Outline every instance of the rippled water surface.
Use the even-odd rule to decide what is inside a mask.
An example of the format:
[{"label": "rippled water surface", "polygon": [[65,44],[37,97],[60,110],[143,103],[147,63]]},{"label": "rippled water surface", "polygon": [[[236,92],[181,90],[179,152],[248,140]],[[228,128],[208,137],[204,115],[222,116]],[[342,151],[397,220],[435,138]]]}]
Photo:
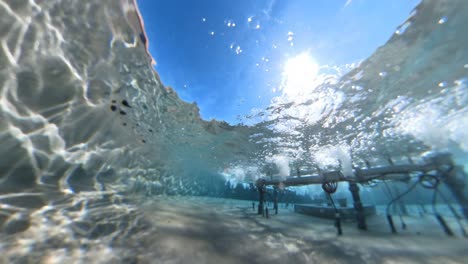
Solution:
[{"label": "rippled water surface", "polygon": [[[425,263],[461,263],[468,257],[465,249],[468,244],[456,220],[466,226],[466,218],[460,217],[468,206],[453,198],[449,187],[440,189],[448,199],[440,200],[439,210],[457,233],[455,238],[447,237],[430,211],[421,210],[418,205],[430,207],[434,191],[419,186],[407,196],[408,208],[405,217],[409,228],[396,236],[391,234],[385,221],[385,206],[391,197],[408,190],[409,182],[375,182],[360,186],[363,202],[377,205],[377,215],[369,219],[369,232],[358,231],[352,222],[344,223],[345,236],[337,238],[332,221],[295,214],[283,201],[278,216],[266,220],[251,210],[251,202],[233,199],[258,199],[253,190],[242,192],[260,177],[293,176],[296,172],[338,170],[348,178],[359,168],[397,164],[420,163],[435,153],[451,153],[454,163],[459,166],[467,165],[468,131],[468,35],[464,34],[468,19],[468,2],[427,0],[420,3],[383,46],[362,62],[347,67],[318,71],[315,77],[307,82],[307,89],[293,90],[298,84],[294,73],[282,81],[281,95],[273,99],[269,107],[255,110],[236,125],[221,121],[201,119],[197,104],[182,101],[172,88],[164,86],[152,65],[153,60],[148,51],[148,40],[135,2],[130,0],[109,1],[68,1],[0,0],[0,263],[210,263],[321,262],[344,263],[406,262]],[[293,203],[320,196],[320,186],[296,189]],[[462,167],[457,179],[459,187],[468,182]],[[347,185],[336,193],[351,201]],[[454,217],[447,203],[458,209]],[[234,43],[232,49],[242,52]],[[235,22],[227,21],[230,28]]]}]

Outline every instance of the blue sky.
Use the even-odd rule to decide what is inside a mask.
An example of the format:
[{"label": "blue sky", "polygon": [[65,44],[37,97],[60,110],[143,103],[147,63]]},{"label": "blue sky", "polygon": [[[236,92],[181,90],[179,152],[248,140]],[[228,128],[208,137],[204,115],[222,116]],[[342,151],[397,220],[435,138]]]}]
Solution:
[{"label": "blue sky", "polygon": [[174,88],[182,99],[189,102],[196,101],[201,110],[201,114],[204,119],[215,118],[237,124],[237,115],[247,115],[252,108],[266,108],[272,98],[279,95],[278,88],[280,84],[285,63],[290,59],[307,51],[318,65],[342,65],[357,62],[366,58],[387,41],[396,29],[408,16],[420,0],[237,0],[137,0],[144,20],[149,42],[150,51],[157,63],[155,67],[159,74],[163,83]]}]

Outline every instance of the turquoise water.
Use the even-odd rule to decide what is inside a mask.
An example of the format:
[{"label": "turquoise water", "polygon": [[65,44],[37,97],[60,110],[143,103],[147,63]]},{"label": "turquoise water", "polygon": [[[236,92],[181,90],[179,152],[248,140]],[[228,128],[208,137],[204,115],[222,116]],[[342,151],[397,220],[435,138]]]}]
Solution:
[{"label": "turquoise water", "polygon": [[[332,222],[295,214],[291,208],[282,208],[277,218],[266,219],[249,210],[252,203],[232,198],[257,200],[258,193],[244,190],[261,177],[278,177],[284,181],[289,176],[327,171],[338,171],[349,180],[361,168],[414,163],[426,164],[434,153],[451,153],[454,164],[461,166],[467,164],[468,124],[467,106],[468,38],[463,32],[468,22],[468,5],[463,1],[423,1],[382,47],[365,60],[347,70],[316,75],[304,93],[286,89],[295,79],[285,79],[283,95],[273,100],[268,108],[258,110],[238,125],[200,119],[198,105],[182,101],[172,89],[164,86],[152,66],[152,59],[147,50],[145,34],[134,1],[1,1],[0,6],[0,153],[0,263],[60,263],[64,262],[135,263],[214,263],[224,260],[229,263],[294,261],[300,263],[332,261],[339,263],[352,262],[463,262],[467,242],[447,204],[453,204],[461,217],[460,207],[468,207],[452,196],[453,188],[439,187],[447,201],[439,199],[439,210],[457,235],[449,239],[434,218],[431,207],[434,190],[418,186],[404,198],[409,212],[391,211],[397,216],[402,213],[410,228],[403,230],[395,217],[401,237],[392,235],[385,221],[385,207],[389,200],[405,192],[419,175],[406,182],[376,180],[360,186],[363,203],[377,205],[377,216],[369,220],[368,234],[358,231],[353,223],[344,223],[344,236],[337,238]],[[290,187],[290,203],[311,202],[324,196],[319,185],[297,188]],[[340,183],[335,197],[353,201],[346,183]],[[459,167],[456,186],[466,184],[466,173]],[[362,248],[356,250],[356,243],[362,243]]]}]

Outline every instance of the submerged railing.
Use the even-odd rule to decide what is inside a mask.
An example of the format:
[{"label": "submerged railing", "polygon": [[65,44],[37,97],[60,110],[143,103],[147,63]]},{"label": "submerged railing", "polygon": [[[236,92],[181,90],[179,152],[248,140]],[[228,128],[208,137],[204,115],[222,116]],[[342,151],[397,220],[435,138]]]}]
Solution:
[{"label": "submerged railing", "polygon": [[[387,207],[387,219],[393,233],[397,232],[388,209],[390,205],[411,191],[419,184],[425,188],[437,190],[440,183],[444,183],[451,192],[461,207],[464,218],[468,220],[468,198],[464,192],[464,184],[463,180],[466,176],[463,167],[455,165],[450,154],[446,153],[440,153],[427,158],[420,164],[416,164],[409,159],[409,164],[399,165],[395,165],[390,158],[388,166],[361,168],[353,168],[352,175],[346,176],[339,170],[331,171],[322,171],[318,168],[315,174],[301,175],[291,176],[293,177],[261,178],[256,181],[256,186],[259,192],[258,214],[265,214],[264,206],[266,186],[274,186],[274,209],[277,214],[278,202],[277,196],[279,187],[298,186],[316,184],[320,184],[331,200],[336,213],[335,225],[337,228],[338,235],[342,235],[340,215],[339,212],[335,206],[331,195],[336,191],[338,182],[348,182],[350,191],[353,199],[357,223],[359,229],[366,230],[367,228],[364,211],[359,192],[358,184],[365,184],[376,180],[387,181],[403,181],[409,183],[412,179],[416,178],[416,180],[407,190],[392,200]],[[436,214],[436,218],[444,230],[449,235],[454,235],[448,226],[444,219],[440,214]],[[463,233],[466,237],[466,234],[463,227],[459,221]],[[455,210],[451,208],[452,212],[459,218],[456,214]]]}]

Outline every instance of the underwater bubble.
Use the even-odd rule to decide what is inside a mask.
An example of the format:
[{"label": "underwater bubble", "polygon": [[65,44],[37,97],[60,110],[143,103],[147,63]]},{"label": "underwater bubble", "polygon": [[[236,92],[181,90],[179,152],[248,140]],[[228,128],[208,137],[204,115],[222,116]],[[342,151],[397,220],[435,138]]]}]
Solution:
[{"label": "underwater bubble", "polygon": [[404,33],[408,28],[411,24],[412,23],[408,21],[403,24],[404,25],[399,26],[395,32],[395,34],[400,35],[404,34]]},{"label": "underwater bubble", "polygon": [[358,85],[353,85],[350,87],[354,90],[359,91],[363,90],[363,87]]},{"label": "underwater bubble", "polygon": [[290,46],[294,46],[293,39],[294,41],[294,33],[291,31],[290,30],[287,34],[287,41],[288,41]]},{"label": "underwater bubble", "polygon": [[233,43],[230,45],[230,49],[232,50],[238,55],[243,52],[243,51],[240,46],[241,45],[235,44],[237,43]]},{"label": "underwater bubble", "polygon": [[257,30],[261,28],[261,24],[259,19],[254,16],[252,16],[247,19],[248,25],[249,28],[252,29]]},{"label": "underwater bubble", "polygon": [[468,78],[462,78],[464,79],[459,79],[454,81],[454,83],[456,86],[460,86],[465,84],[467,82]]},{"label": "underwater bubble", "polygon": [[442,88],[442,87],[446,87],[447,86],[447,82],[441,82],[437,85]]},{"label": "underwater bubble", "polygon": [[225,20],[224,22],[227,27],[235,27],[236,25],[236,23],[232,20]]},{"label": "underwater bubble", "polygon": [[441,17],[438,22],[438,24],[443,24],[447,21],[447,17],[443,16],[445,17]]}]

